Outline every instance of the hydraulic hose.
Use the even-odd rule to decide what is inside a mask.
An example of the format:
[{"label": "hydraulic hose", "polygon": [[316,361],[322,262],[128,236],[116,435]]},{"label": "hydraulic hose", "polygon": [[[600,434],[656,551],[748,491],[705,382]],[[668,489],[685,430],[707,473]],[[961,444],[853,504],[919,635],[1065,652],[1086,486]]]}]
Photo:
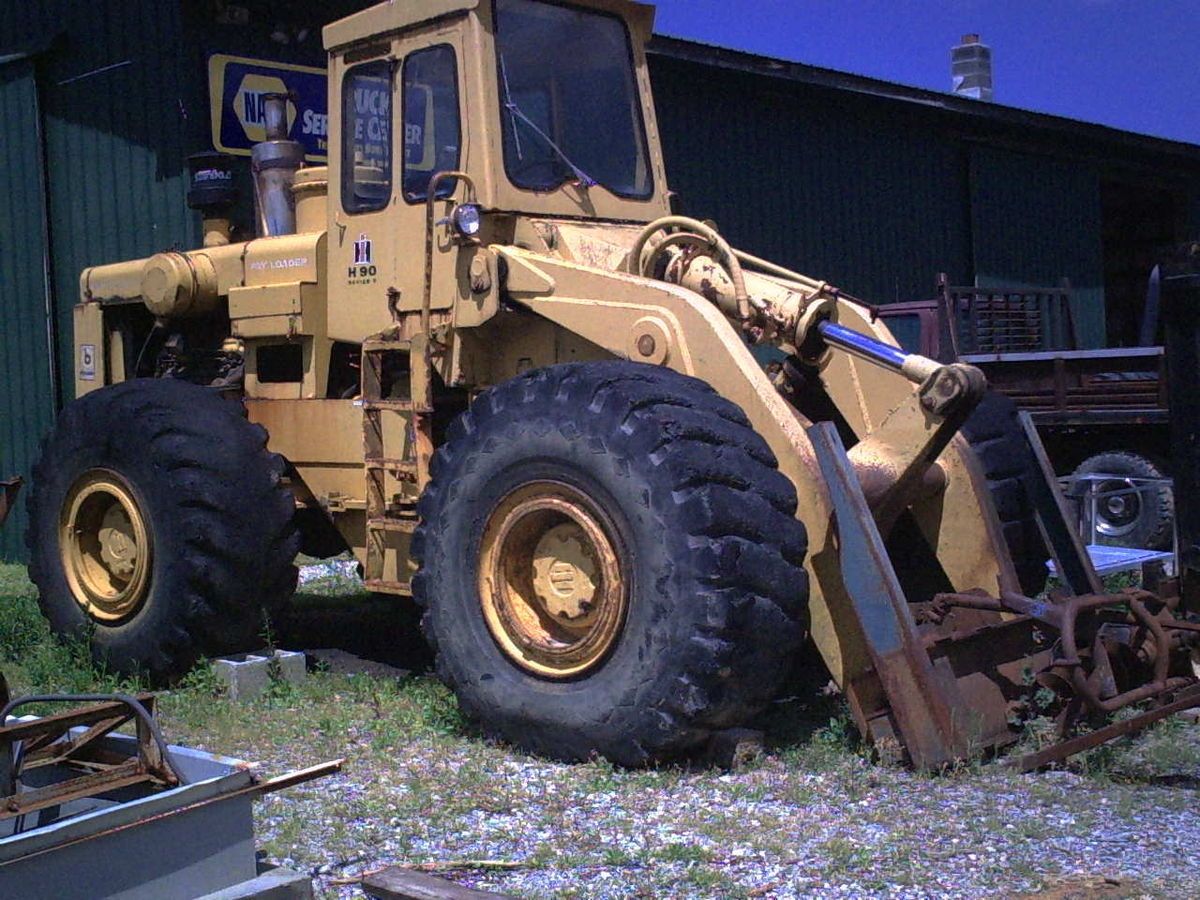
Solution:
[{"label": "hydraulic hose", "polygon": [[[746,323],[751,317],[751,307],[741,263],[732,247],[714,228],[696,219],[682,216],[667,216],[650,223],[642,230],[629,254],[627,269],[633,274],[648,277],[649,265],[643,266],[642,255],[650,238],[660,231],[673,228],[685,230],[706,240],[717,252],[733,283],[739,319]],[[655,257],[653,253],[647,264]]]}]

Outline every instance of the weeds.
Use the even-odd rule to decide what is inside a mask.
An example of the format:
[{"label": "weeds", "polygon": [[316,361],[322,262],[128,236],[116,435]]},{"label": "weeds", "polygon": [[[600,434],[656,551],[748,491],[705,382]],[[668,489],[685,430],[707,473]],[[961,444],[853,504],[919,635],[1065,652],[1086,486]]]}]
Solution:
[{"label": "weeds", "polygon": [[706,848],[692,843],[672,842],[664,845],[655,855],[659,860],[667,862],[678,862],[707,863],[713,859],[713,854]]},{"label": "weeds", "polygon": [[867,866],[871,863],[873,855],[870,850],[854,842],[844,838],[836,837],[826,841],[819,846],[818,850],[830,868],[835,872],[841,873],[861,868]]}]

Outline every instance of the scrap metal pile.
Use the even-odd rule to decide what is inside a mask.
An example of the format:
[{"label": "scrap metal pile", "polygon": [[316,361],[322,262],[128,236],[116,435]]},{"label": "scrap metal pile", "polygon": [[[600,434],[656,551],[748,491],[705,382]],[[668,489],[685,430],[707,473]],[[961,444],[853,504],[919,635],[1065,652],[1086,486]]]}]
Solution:
[{"label": "scrap metal pile", "polygon": [[[238,896],[256,896],[258,876],[251,807],[254,798],[339,771],[341,759],[272,778],[261,778],[251,764],[167,744],[154,717],[154,695],[33,695],[11,700],[0,674],[0,896],[75,898],[119,897],[170,900],[202,896],[236,886],[245,891]],[[18,710],[32,707],[52,710],[46,715],[13,717]],[[297,875],[294,880],[303,887],[308,878]],[[133,735],[118,731],[132,723]]]}]

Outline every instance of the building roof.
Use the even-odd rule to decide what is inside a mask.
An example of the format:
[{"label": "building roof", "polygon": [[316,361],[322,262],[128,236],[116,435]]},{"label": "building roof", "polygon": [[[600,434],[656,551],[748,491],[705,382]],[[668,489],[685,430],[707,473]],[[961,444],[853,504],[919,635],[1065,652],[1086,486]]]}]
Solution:
[{"label": "building roof", "polygon": [[696,41],[658,34],[654,36],[648,51],[653,55],[681,60],[833,90],[853,93],[950,114],[965,120],[1038,133],[1044,137],[1099,143],[1106,149],[1173,158],[1182,164],[1200,166],[1200,145],[1151,136],[1098,124],[960,96],[951,93],[910,86],[884,80],[767,56]]}]

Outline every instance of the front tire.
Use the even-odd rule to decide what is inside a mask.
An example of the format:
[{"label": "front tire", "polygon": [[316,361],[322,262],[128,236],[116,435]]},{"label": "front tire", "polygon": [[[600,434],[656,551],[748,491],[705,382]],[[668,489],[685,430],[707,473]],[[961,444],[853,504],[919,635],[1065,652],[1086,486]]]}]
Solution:
[{"label": "front tire", "polygon": [[1008,396],[989,390],[964,425],[962,433],[975,453],[987,482],[1022,591],[1029,596],[1036,596],[1044,590],[1049,575],[1047,564],[1050,554],[1038,527],[1031,489],[1032,482],[1041,476],[1019,420],[1019,409]]},{"label": "front tire", "polygon": [[247,649],[257,641],[266,613],[289,598],[296,584],[295,558],[299,544],[292,493],[281,481],[285,467],[282,458],[265,450],[266,431],[245,420],[240,407],[211,390],[178,380],[134,380],[89,393],[64,409],[34,469],[29,504],[30,577],[38,588],[41,608],[56,635],[89,640],[94,661],[122,674],[144,673],[159,681],[186,672],[199,657]]},{"label": "front tire", "polygon": [[741,724],[768,703],[785,677],[802,635],[808,592],[805,530],[796,517],[796,492],[742,412],[703,383],[665,369],[617,361],[555,366],[530,373],[485,392],[456,422],[435,457],[432,481],[423,495],[413,553],[420,563],[413,594],[426,609],[424,628],[437,655],[437,673],[455,690],[464,711],[493,735],[535,752],[562,759],[584,759],[597,752],[622,765],[641,765],[691,752],[715,731]]}]

